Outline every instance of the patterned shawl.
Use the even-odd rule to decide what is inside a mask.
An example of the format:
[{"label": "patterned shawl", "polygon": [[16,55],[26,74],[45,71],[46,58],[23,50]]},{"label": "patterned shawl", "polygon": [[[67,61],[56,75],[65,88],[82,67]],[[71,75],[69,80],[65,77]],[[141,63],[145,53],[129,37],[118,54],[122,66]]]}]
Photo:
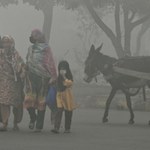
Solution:
[{"label": "patterned shawl", "polygon": [[35,44],[30,47],[29,48],[27,56],[27,64],[30,71],[31,72],[42,77],[46,78],[50,78],[50,74],[46,68],[43,66],[45,66],[44,61],[44,59],[47,54],[47,48],[49,48],[48,44],[42,43],[37,43]]}]

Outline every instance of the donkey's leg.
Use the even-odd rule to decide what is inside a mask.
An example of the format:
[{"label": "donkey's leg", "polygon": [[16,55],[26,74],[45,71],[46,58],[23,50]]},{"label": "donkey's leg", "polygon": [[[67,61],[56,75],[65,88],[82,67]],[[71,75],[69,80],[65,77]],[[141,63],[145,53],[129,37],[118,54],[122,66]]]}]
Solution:
[{"label": "donkey's leg", "polygon": [[145,102],[146,100],[146,91],[145,87],[146,86],[142,87],[143,94],[143,98]]},{"label": "donkey's leg", "polygon": [[130,95],[126,94],[126,99],[128,108],[130,112],[130,117],[129,124],[134,124],[134,115],[133,111],[132,106]]},{"label": "donkey's leg", "polygon": [[114,97],[116,93],[117,89],[113,88],[112,88],[111,92],[107,100],[104,114],[103,118],[102,122],[103,120],[103,124],[104,123],[108,122],[108,118],[106,117],[108,117],[109,109],[111,102]]}]

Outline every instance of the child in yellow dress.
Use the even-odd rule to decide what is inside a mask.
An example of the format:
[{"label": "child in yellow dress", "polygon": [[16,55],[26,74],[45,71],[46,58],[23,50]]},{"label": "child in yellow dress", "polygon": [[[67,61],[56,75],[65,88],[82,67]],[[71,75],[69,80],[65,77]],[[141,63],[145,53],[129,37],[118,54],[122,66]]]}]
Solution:
[{"label": "child in yellow dress", "polygon": [[75,106],[73,100],[72,88],[73,82],[73,78],[72,74],[70,70],[69,63],[66,61],[61,61],[58,66],[58,71],[59,73],[57,81],[57,98],[56,96],[57,104],[57,112],[55,120],[54,129],[50,131],[52,131],[54,133],[59,133],[59,130],[62,118],[63,112],[64,110],[65,114],[65,132],[63,133],[70,133],[72,118],[74,106]]}]

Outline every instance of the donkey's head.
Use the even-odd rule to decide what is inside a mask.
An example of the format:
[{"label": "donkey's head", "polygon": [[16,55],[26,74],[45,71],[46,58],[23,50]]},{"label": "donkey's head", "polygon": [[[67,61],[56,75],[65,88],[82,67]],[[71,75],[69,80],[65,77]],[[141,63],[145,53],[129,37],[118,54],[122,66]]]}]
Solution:
[{"label": "donkey's head", "polygon": [[85,74],[84,77],[84,81],[88,82],[88,83],[92,81],[93,78],[97,78],[95,77],[100,74],[100,70],[98,68],[98,60],[101,53],[100,52],[101,48],[102,49],[103,44],[100,44],[102,45],[98,48],[96,50],[94,45],[92,45],[90,49],[89,54],[85,62],[85,66],[84,73]]}]

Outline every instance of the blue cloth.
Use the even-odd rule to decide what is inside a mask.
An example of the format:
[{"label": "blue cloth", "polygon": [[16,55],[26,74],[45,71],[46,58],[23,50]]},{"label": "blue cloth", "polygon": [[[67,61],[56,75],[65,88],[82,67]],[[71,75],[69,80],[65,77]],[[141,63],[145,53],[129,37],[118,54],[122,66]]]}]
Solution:
[{"label": "blue cloth", "polygon": [[51,110],[55,110],[57,107],[56,100],[56,96],[57,92],[56,87],[52,86],[51,85],[48,91],[48,94],[46,98],[46,103]]}]

